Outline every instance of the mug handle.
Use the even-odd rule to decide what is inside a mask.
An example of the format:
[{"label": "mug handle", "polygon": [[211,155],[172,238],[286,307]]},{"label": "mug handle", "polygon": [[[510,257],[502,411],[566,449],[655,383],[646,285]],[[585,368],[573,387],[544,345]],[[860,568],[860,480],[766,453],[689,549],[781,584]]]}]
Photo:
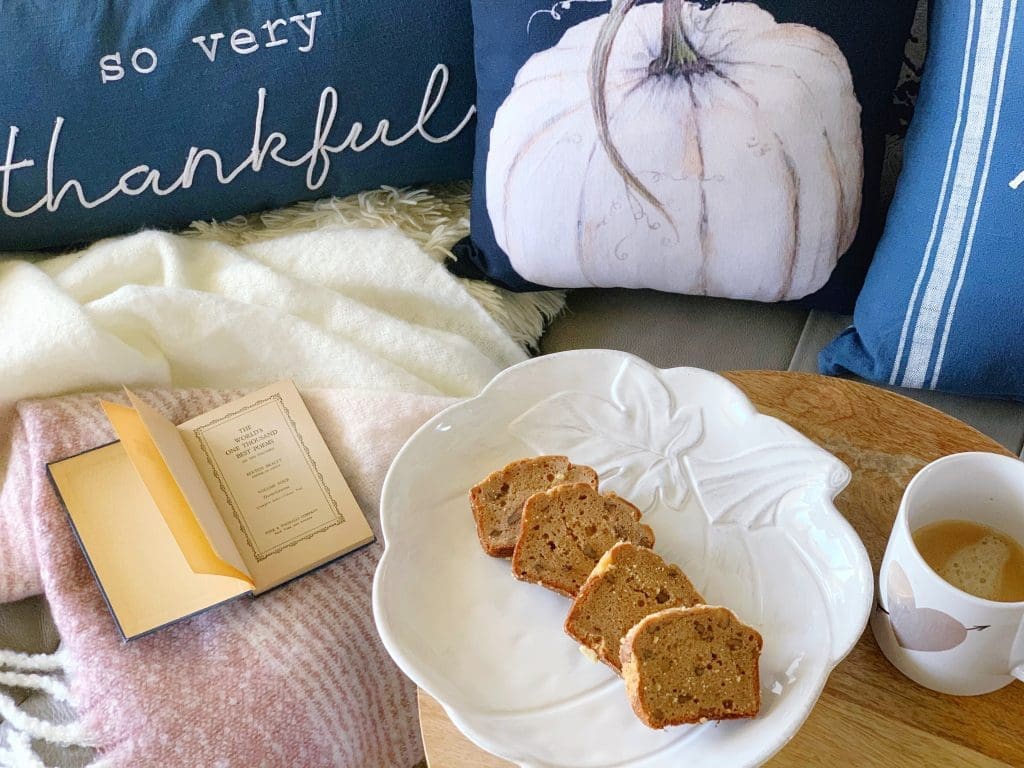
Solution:
[{"label": "mug handle", "polygon": [[1010,674],[1019,680],[1024,681],[1024,660],[1020,660],[1024,655],[1024,619],[1022,621],[1015,639],[1013,648],[1014,654],[1011,658],[1011,664],[1016,659],[1016,665],[1011,669]]}]

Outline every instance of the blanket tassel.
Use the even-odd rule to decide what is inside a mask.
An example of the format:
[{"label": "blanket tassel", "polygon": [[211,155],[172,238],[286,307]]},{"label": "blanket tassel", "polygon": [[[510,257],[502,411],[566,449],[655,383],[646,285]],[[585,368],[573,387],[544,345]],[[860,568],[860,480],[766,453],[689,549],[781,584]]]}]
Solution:
[{"label": "blanket tassel", "polygon": [[[94,745],[83,725],[78,722],[62,724],[53,723],[31,715],[20,708],[9,695],[0,691],[0,721],[8,726],[5,743],[0,744],[0,768],[47,768],[34,750],[31,741],[40,740],[64,746],[90,747]],[[61,673],[64,667],[61,653],[47,654],[25,654],[0,648],[0,685],[11,687],[41,691],[60,701],[69,702],[70,694],[65,682],[58,677],[46,673]]]}]

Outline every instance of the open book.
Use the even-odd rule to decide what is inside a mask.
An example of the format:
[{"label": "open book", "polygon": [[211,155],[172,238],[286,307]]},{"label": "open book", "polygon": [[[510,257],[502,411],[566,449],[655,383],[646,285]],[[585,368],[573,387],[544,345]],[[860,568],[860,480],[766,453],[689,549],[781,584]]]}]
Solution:
[{"label": "open book", "polygon": [[288,380],[251,394],[177,426],[126,390],[131,407],[104,402],[103,407],[120,440],[48,465],[49,474],[67,510],[77,536],[123,637],[128,640],[243,594],[260,594],[372,541],[374,536],[295,386]]}]

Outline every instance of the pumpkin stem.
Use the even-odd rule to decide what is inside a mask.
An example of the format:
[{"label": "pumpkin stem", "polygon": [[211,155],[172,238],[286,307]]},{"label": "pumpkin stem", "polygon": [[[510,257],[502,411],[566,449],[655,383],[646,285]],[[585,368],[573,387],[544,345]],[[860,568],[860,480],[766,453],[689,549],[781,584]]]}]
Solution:
[{"label": "pumpkin stem", "polygon": [[687,36],[683,25],[682,0],[663,0],[662,35],[662,48],[659,57],[650,63],[649,72],[653,75],[684,75],[698,68],[700,60]]},{"label": "pumpkin stem", "polygon": [[[588,73],[588,82],[592,107],[600,142],[613,167],[626,183],[627,187],[632,189],[655,208],[675,230],[675,223],[662,204],[628,166],[612,139],[609,122],[607,95],[607,77],[612,47],[628,12],[636,5],[637,0],[616,0],[597,36]],[[682,19],[680,0],[665,0],[665,4],[674,3],[679,10],[678,17]]]}]

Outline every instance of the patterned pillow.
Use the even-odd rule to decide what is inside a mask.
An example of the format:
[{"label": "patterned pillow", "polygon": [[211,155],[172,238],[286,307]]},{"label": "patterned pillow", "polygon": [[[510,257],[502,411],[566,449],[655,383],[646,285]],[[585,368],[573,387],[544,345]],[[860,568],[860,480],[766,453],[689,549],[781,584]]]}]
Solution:
[{"label": "patterned pillow", "polygon": [[195,219],[224,218],[294,202],[380,186],[467,178],[471,171],[475,91],[469,0],[349,0],[344,3],[318,3],[305,0],[139,0],[132,2],[62,2],[41,4],[32,0],[9,0],[0,14],[0,119],[0,251],[57,247],[149,226],[183,226]]},{"label": "patterned pillow", "polygon": [[815,296],[814,304],[849,309],[858,290],[881,226],[879,191],[886,125],[917,0],[869,0],[859,3],[823,3],[816,0],[762,0],[747,2],[600,0],[473,0],[479,110],[473,207],[473,246],[459,258],[463,272],[475,268],[510,288],[620,286],[771,301]]},{"label": "patterned pillow", "polygon": [[887,212],[891,203],[899,173],[902,167],[904,142],[914,111],[920,87],[921,76],[927,47],[927,28],[929,0],[919,0],[910,36],[905,47],[901,69],[893,100],[894,106],[886,132],[884,158],[880,193],[883,210]]},{"label": "patterned pillow", "polygon": [[1024,232],[1024,54],[1016,44],[1024,31],[1024,5],[1014,0],[935,0],[929,35],[930,44],[921,91],[906,143],[904,166],[882,240],[855,311],[854,324],[821,353],[820,368],[827,373],[851,372],[887,384],[987,395],[1024,397],[1024,328],[1019,319],[1024,304],[1019,287],[1024,274],[1020,256]]}]

